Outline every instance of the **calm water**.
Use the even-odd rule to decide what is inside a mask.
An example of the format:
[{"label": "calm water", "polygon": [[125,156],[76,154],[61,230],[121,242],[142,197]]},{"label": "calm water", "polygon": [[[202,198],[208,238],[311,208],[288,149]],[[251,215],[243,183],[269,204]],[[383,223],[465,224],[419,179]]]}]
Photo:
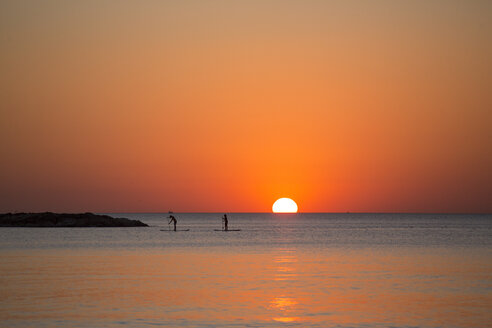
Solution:
[{"label": "calm water", "polygon": [[111,214],[115,216],[142,220],[152,226],[144,228],[0,228],[0,326],[5,327],[139,327],[152,326],[185,327],[492,327],[492,215],[324,214],[275,215],[271,214],[229,214],[229,229],[242,229],[237,232],[221,232],[221,214],[177,214],[178,229],[191,229],[187,232],[170,232],[165,214]]}]

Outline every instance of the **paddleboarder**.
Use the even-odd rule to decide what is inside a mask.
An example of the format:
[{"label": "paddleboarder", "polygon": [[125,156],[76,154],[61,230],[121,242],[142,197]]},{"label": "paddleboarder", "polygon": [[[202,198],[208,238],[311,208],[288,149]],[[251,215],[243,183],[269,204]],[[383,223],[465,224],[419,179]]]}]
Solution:
[{"label": "paddleboarder", "polygon": [[225,213],[222,219],[224,224],[224,230],[227,231],[228,231],[228,219],[226,214]]},{"label": "paddleboarder", "polygon": [[177,222],[176,218],[172,215],[168,216],[170,217],[167,217],[171,219],[168,224],[170,224],[172,221],[174,225],[174,231],[176,231],[176,226]]}]

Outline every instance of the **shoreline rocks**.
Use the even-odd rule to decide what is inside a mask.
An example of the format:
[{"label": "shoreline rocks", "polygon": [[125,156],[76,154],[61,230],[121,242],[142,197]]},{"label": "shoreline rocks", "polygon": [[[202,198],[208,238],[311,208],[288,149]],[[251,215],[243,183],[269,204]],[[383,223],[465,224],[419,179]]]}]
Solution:
[{"label": "shoreline rocks", "polygon": [[114,218],[107,215],[101,215],[90,213],[60,213],[45,212],[41,213],[10,213],[0,214],[0,227],[147,227],[148,225],[138,220],[132,220],[124,218]]}]

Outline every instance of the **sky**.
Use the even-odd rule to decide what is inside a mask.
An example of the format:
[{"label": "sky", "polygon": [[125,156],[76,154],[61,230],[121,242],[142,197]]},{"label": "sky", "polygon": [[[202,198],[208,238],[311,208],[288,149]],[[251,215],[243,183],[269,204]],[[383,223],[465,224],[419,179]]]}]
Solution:
[{"label": "sky", "polygon": [[17,1],[1,0],[0,11],[0,212],[16,211],[119,212],[269,212],[275,199],[288,196],[297,202],[300,212],[492,212],[492,1],[336,1],[292,0],[272,1]]}]

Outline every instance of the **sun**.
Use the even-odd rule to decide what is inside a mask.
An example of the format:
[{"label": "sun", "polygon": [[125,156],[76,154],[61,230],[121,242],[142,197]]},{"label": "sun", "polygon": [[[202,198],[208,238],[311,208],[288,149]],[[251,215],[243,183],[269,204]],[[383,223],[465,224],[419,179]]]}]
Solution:
[{"label": "sun", "polygon": [[298,207],[297,205],[292,199],[288,198],[280,198],[273,204],[272,209],[273,213],[297,213],[298,211]]}]

